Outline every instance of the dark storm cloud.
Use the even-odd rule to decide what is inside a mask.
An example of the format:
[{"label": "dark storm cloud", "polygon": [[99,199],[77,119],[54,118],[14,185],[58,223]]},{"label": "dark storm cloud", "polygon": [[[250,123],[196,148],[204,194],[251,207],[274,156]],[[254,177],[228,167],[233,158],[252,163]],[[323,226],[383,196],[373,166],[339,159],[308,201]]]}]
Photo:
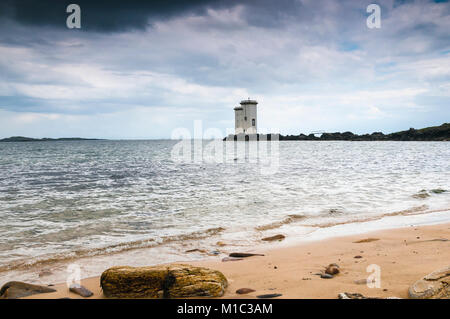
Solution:
[{"label": "dark storm cloud", "polygon": [[249,25],[260,27],[279,27],[286,23],[286,19],[293,17],[304,20],[311,19],[311,10],[306,7],[300,1],[290,0],[189,0],[154,0],[150,1],[136,0],[40,0],[3,0],[0,4],[0,18],[7,18],[23,25],[39,27],[47,26],[64,29],[67,16],[66,9],[69,4],[76,3],[81,7],[82,17],[82,31],[112,32],[136,29],[141,31],[156,21],[184,15],[205,15],[208,8],[217,9],[230,8],[240,5],[245,7],[243,14]]},{"label": "dark storm cloud", "polygon": [[154,0],[150,1],[134,0],[98,0],[94,1],[90,0],[64,0],[60,1],[54,0],[3,0],[0,6],[0,17],[11,19],[21,24],[33,26],[49,26],[53,27],[64,28],[67,16],[66,9],[69,4],[76,3],[81,7],[83,30],[87,31],[91,30],[107,32],[122,31],[133,29],[145,29],[148,25],[150,19],[162,19],[184,14],[203,14],[208,7],[219,8],[236,4],[236,1],[214,0]]}]

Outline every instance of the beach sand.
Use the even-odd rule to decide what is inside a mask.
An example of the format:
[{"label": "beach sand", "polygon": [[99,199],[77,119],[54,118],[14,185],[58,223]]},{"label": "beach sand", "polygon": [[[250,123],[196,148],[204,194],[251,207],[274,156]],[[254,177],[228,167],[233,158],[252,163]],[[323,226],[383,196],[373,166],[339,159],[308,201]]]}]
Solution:
[{"label": "beach sand", "polygon": [[[222,258],[188,263],[192,265],[203,266],[219,270],[227,277],[229,285],[223,298],[254,298],[258,295],[270,293],[280,293],[282,298],[337,298],[340,292],[360,293],[369,297],[389,297],[408,298],[408,287],[425,275],[450,265],[450,242],[436,239],[450,239],[450,223],[426,226],[412,226],[404,228],[385,230],[306,243],[286,246],[282,242],[275,244],[281,246],[266,250],[256,249],[250,252],[262,253],[266,256],[257,256],[238,261],[221,262]],[[370,288],[365,284],[356,284],[355,280],[363,280],[372,274],[366,271],[368,266],[373,264],[380,266],[381,284],[380,288]],[[30,296],[29,298],[83,298],[70,292],[65,283],[53,286],[58,292]],[[83,279],[80,283],[95,293],[91,298],[103,298],[98,277]],[[323,279],[315,274],[323,270],[330,262],[340,265],[340,273],[331,279]],[[238,288],[250,288],[256,291],[243,295],[235,294]],[[373,237],[378,240],[358,243],[354,242]],[[242,252],[225,246],[221,250]],[[363,258],[353,258],[360,255]]]}]

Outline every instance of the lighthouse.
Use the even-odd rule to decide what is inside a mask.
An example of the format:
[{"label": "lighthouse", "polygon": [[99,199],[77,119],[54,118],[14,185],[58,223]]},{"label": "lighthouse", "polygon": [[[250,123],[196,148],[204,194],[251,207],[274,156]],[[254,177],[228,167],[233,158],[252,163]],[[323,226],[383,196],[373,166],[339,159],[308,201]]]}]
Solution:
[{"label": "lighthouse", "polygon": [[252,100],[251,101],[249,97],[247,100],[241,100],[240,105],[234,108],[235,114],[235,134],[257,134],[257,106],[258,102],[256,100]]}]

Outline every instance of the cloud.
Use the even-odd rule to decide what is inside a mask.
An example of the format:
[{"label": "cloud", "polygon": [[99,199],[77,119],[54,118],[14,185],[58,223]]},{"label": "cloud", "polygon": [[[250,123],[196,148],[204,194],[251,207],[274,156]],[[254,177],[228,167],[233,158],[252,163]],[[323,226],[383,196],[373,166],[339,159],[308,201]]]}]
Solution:
[{"label": "cloud", "polygon": [[[87,0],[76,0],[82,11],[82,16],[83,26],[87,31],[108,32],[121,32],[136,29],[145,29],[150,25],[152,20],[164,19],[183,14],[200,14],[205,11],[205,6],[221,6],[225,5],[226,1],[203,0],[193,0],[189,1],[177,0],[166,1],[162,0],[145,1],[135,0],[122,1],[120,0],[99,0],[95,1]],[[21,24],[37,27],[46,27],[65,28],[65,21],[67,16],[66,9],[68,5],[75,2],[64,0],[59,1],[45,0],[4,0],[0,6],[0,11],[4,18],[10,19]],[[230,4],[235,1],[229,1]]]},{"label": "cloud", "polygon": [[[180,125],[192,126],[192,120],[203,119],[206,125],[223,129],[233,125],[233,107],[244,97],[258,98],[261,127],[278,127],[284,134],[312,130],[395,130],[410,126],[440,124],[448,113],[450,73],[450,4],[427,1],[414,1],[403,3],[382,0],[382,29],[367,29],[365,7],[372,2],[291,0],[279,1],[250,1],[136,2],[101,1],[77,2],[82,7],[82,32],[65,28],[66,13],[44,1],[40,7],[33,1],[4,2],[0,24],[0,107],[11,118],[21,113],[35,116],[35,132],[48,131],[49,135],[60,136],[72,121],[83,125],[74,126],[91,136],[106,137],[122,137],[139,136],[147,131],[147,138],[162,135],[169,137],[171,130]],[[9,125],[0,129],[0,135],[10,136],[16,130]],[[118,130],[114,128],[120,116],[124,118]],[[53,114],[61,117],[41,117],[37,114]],[[124,121],[134,121],[134,125],[124,125]],[[98,120],[105,130],[98,131]],[[67,125],[49,125],[61,122]]]}]

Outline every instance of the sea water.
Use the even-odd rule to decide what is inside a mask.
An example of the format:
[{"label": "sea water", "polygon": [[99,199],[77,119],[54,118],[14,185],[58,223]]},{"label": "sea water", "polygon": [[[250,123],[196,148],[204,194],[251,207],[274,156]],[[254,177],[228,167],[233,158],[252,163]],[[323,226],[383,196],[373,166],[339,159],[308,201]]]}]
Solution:
[{"label": "sea water", "polygon": [[[165,140],[99,141],[65,141],[0,143],[0,284],[13,279],[41,283],[64,281],[68,264],[80,265],[83,277],[98,275],[106,268],[115,265],[147,265],[204,258],[219,258],[231,250],[250,251],[261,244],[261,238],[280,233],[298,241],[333,233],[337,227],[356,232],[364,221],[376,221],[377,228],[388,227],[393,218],[403,217],[406,223],[419,215],[422,224],[437,218],[441,221],[450,220],[450,142],[385,142],[305,141],[279,141],[277,167],[271,174],[263,174],[259,163],[236,160],[220,162],[205,161],[181,162],[173,159],[172,151],[178,141]],[[194,248],[200,251],[186,253]]]}]

